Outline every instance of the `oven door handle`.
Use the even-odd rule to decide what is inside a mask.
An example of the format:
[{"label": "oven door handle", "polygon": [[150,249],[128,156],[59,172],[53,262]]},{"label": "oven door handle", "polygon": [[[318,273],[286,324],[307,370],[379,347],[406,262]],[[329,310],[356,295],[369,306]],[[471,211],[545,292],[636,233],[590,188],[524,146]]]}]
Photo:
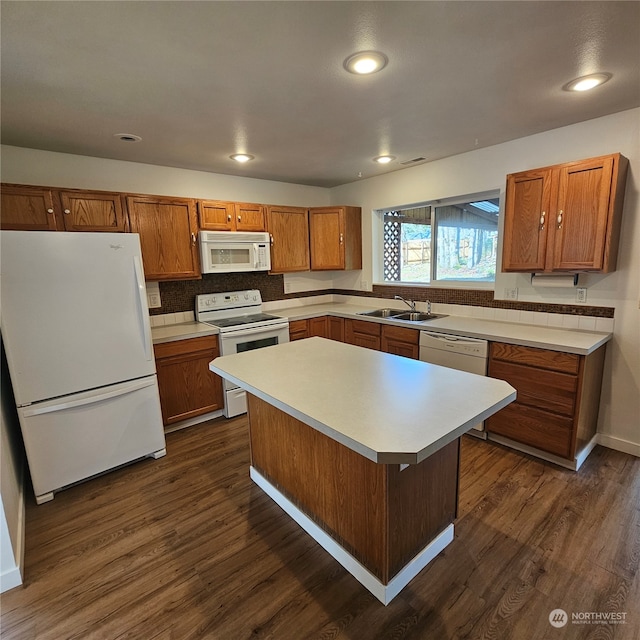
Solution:
[{"label": "oven door handle", "polygon": [[251,335],[272,333],[275,329],[277,331],[281,330],[288,329],[288,324],[278,324],[274,325],[269,325],[265,327],[261,327],[257,328],[240,330],[229,332],[221,334],[221,339],[230,338],[242,337]]}]

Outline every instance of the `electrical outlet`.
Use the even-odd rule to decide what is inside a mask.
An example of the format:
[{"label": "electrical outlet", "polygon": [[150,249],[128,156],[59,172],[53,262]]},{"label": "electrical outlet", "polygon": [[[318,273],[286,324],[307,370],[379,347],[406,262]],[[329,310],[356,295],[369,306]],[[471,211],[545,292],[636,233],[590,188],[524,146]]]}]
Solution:
[{"label": "electrical outlet", "polygon": [[147,294],[148,304],[149,308],[161,308],[161,300],[159,291],[157,292],[150,292]]},{"label": "electrical outlet", "polygon": [[288,294],[292,292],[292,284],[289,282],[285,282],[284,285],[284,290],[285,294]]},{"label": "electrical outlet", "polygon": [[581,303],[586,303],[587,299],[587,290],[588,289],[580,287],[576,289],[576,302]]},{"label": "electrical outlet", "polygon": [[365,280],[361,280],[360,287],[361,290],[364,291],[368,291],[368,282]]},{"label": "electrical outlet", "polygon": [[518,289],[516,288],[505,288],[504,291],[504,296],[506,300],[517,300],[518,298]]}]

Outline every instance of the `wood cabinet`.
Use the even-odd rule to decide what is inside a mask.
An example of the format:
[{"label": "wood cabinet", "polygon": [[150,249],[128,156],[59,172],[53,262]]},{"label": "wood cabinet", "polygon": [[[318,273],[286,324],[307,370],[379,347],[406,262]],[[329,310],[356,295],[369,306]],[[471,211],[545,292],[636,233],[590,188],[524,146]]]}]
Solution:
[{"label": "wood cabinet", "polygon": [[628,163],[619,153],[595,158],[512,174],[507,177],[502,270],[512,272],[596,271],[607,272],[615,270]]},{"label": "wood cabinet", "polygon": [[307,209],[295,207],[268,206],[266,215],[267,223],[267,229],[271,237],[271,272],[278,273],[305,271],[309,270],[310,265],[309,256],[309,234],[308,213]]},{"label": "wood cabinet", "polygon": [[362,261],[361,209],[359,207],[342,206],[338,207],[309,208],[309,228],[310,260],[311,270],[341,270],[362,269]]},{"label": "wood cabinet", "polygon": [[126,228],[125,220],[126,220],[121,194],[117,193],[76,190],[59,191],[59,195],[62,212],[62,219],[65,231],[110,232],[124,232]]},{"label": "wood cabinet", "polygon": [[341,342],[344,342],[345,336],[345,322],[344,318],[337,317],[331,316],[327,316],[327,337],[330,339]]},{"label": "wood cabinet", "polygon": [[265,206],[258,204],[218,201],[201,200],[197,202],[200,228],[204,230],[219,231],[265,231],[266,227],[265,214]]},{"label": "wood cabinet", "polygon": [[59,207],[53,202],[57,199],[52,189],[44,187],[34,187],[18,185],[3,184],[1,188],[1,228],[9,230],[49,230],[54,231],[58,229]]},{"label": "wood cabinet", "polygon": [[584,356],[496,342],[491,343],[488,376],[508,381],[517,391],[517,400],[486,420],[486,431],[504,436],[522,444],[571,460],[588,444],[596,432],[605,348],[601,347],[590,355]]},{"label": "wood cabinet", "polygon": [[154,346],[161,406],[164,425],[168,425],[211,412],[222,409],[224,405],[222,379],[209,370],[209,362],[219,355],[218,337],[213,335],[158,344]]},{"label": "wood cabinet", "polygon": [[414,359],[418,359],[419,355],[419,331],[415,329],[406,328],[389,325],[382,325],[381,332],[381,350],[385,352],[394,354]]},{"label": "wood cabinet", "polygon": [[352,319],[345,319],[344,324],[344,342],[355,345],[373,349],[380,350],[381,346],[381,325],[378,323]]},{"label": "wood cabinet", "polygon": [[197,218],[195,201],[190,199],[146,196],[128,196],[126,199],[131,231],[140,235],[141,246],[146,280],[164,280],[197,279],[201,278],[199,257],[197,243]]},{"label": "wood cabinet", "polygon": [[313,318],[296,320],[289,322],[289,333],[291,341],[315,336],[328,338],[328,324],[329,318],[326,316],[322,316]]},{"label": "wood cabinet", "polygon": [[126,228],[126,218],[121,194],[109,192],[78,190],[64,190],[47,187],[37,187],[3,184],[2,189],[2,228],[17,230],[52,230],[104,232],[124,232]]}]

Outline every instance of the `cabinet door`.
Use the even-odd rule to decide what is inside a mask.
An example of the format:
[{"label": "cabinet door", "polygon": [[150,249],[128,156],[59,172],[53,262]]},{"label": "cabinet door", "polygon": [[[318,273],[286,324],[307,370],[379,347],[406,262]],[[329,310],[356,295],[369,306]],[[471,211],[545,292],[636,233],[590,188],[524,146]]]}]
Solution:
[{"label": "cabinet door", "polygon": [[418,359],[419,355],[419,333],[417,330],[387,325],[383,325],[381,333],[381,350],[385,352],[403,356],[414,359]]},{"label": "cabinet door", "polygon": [[327,337],[327,316],[321,316],[323,317],[312,318],[308,320],[309,333],[309,337]]},{"label": "cabinet door", "polygon": [[155,346],[157,373],[163,421],[167,425],[207,413],[222,409],[224,404],[221,378],[209,370],[209,362],[219,355],[217,336],[205,337],[160,344]]},{"label": "cabinet door", "polygon": [[83,191],[59,191],[63,214],[62,218],[66,231],[125,232],[125,218],[120,194]]},{"label": "cabinet door", "polygon": [[309,210],[310,257],[312,270],[345,270],[345,217],[343,208],[319,208]]},{"label": "cabinet door", "polygon": [[201,278],[197,242],[197,220],[195,202],[189,199],[178,199],[142,196],[128,196],[127,203],[131,231],[140,235],[142,254],[146,280],[169,280]]},{"label": "cabinet door", "polygon": [[259,231],[266,231],[264,206],[258,204],[244,203],[234,203],[235,221],[235,226],[237,231],[246,231],[250,232]]},{"label": "cabinet door", "polygon": [[234,203],[230,202],[201,200],[197,203],[200,228],[204,230],[217,231],[230,231],[235,229],[235,210]]},{"label": "cabinet door", "polygon": [[380,336],[380,325],[376,323],[349,319],[345,319],[345,337],[344,342],[346,343],[373,349],[380,350],[381,343]]},{"label": "cabinet door", "polygon": [[309,337],[309,333],[308,320],[303,319],[301,320],[294,320],[289,323],[289,337],[290,341],[293,341]]},{"label": "cabinet door", "polygon": [[57,223],[53,191],[47,188],[3,184],[1,188],[1,228],[9,230],[57,230]]},{"label": "cabinet door", "polygon": [[304,271],[309,270],[309,237],[308,214],[307,210],[302,208],[269,206],[267,210],[267,228],[271,236],[271,272],[278,273]]},{"label": "cabinet door", "polygon": [[344,319],[337,317],[329,316],[327,319],[327,337],[330,339],[342,342],[344,342],[345,331],[344,324]]},{"label": "cabinet door", "polygon": [[551,189],[552,172],[548,170],[534,170],[507,176],[502,271],[516,271],[532,272],[544,270],[547,239],[550,224]]},{"label": "cabinet door", "polygon": [[599,270],[603,268],[604,250],[607,233],[614,160],[612,155],[583,162],[569,164],[559,169],[558,186],[558,203],[554,218],[551,222],[554,230],[553,255],[552,270]]}]

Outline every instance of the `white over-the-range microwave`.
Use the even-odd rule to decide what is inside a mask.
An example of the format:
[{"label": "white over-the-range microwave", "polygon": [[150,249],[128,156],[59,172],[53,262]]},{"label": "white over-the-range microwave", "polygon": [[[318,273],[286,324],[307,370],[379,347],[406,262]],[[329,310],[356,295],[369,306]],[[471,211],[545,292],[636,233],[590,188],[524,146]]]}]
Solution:
[{"label": "white over-the-range microwave", "polygon": [[199,235],[202,273],[222,273],[260,271],[269,271],[271,266],[269,233],[263,232],[200,231]]}]

